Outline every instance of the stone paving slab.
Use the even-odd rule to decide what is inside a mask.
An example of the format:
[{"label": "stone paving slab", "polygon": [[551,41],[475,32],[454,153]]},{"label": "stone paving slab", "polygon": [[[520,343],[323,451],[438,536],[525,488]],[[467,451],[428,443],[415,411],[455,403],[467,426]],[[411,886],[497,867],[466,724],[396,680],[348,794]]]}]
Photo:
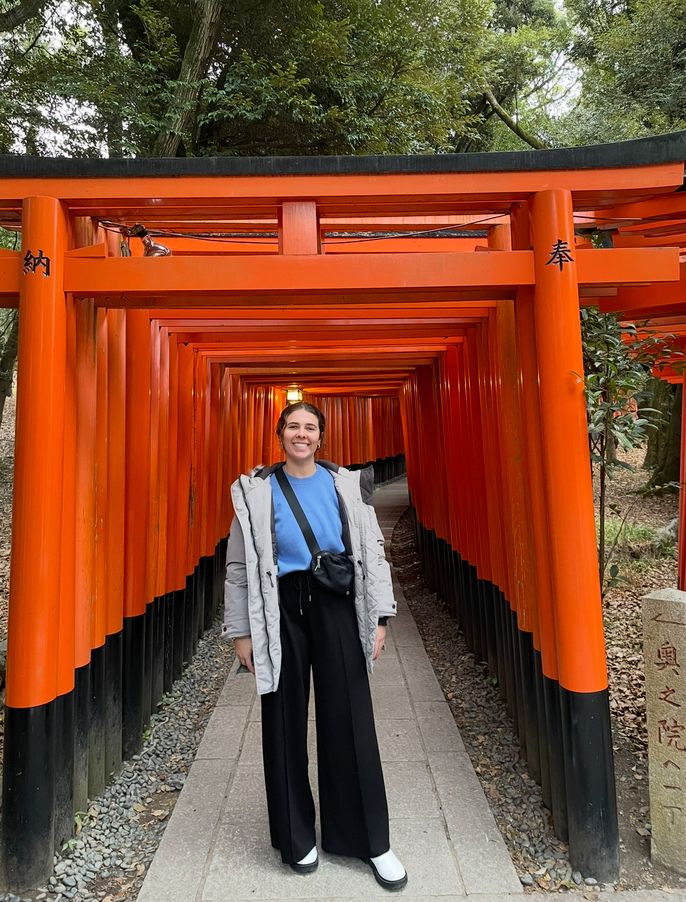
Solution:
[{"label": "stone paving slab", "polygon": [[216,708],[208,723],[196,755],[196,760],[222,758],[236,758],[239,754],[241,740],[250,709],[247,705],[235,706],[224,705]]},{"label": "stone paving slab", "polygon": [[423,704],[417,715],[417,720],[423,740],[424,746],[428,753],[437,752],[464,751],[464,746],[459,732],[456,728],[453,716],[446,701],[430,701]]},{"label": "stone paving slab", "polygon": [[[388,796],[392,847],[408,869],[409,885],[397,896],[417,902],[463,900],[468,893],[486,902],[521,899],[523,891],[412,619],[398,588],[399,616],[391,621],[386,648],[370,679],[380,748]],[[259,706],[252,676],[237,673],[235,663],[208,724],[195,761],[139,895],[139,902],[232,902],[273,899],[348,900],[388,897],[364,862],[322,854],[319,870],[304,877],[282,865],[279,854],[270,845],[263,779]],[[394,514],[382,518],[388,534],[406,503],[406,490],[399,483],[377,492],[375,503],[383,508],[384,498],[389,498]],[[310,778],[315,801],[317,797],[316,739],[313,723],[309,729]]]},{"label": "stone paving slab", "polygon": [[138,902],[188,902],[196,897],[204,878],[204,870],[224,802],[224,796],[236,761],[229,759],[195,760],[180,795],[138,897]]},{"label": "stone paving slab", "polygon": [[417,646],[423,648],[423,643],[421,637],[414,621],[410,616],[401,614],[398,617],[390,619],[388,632],[396,647],[413,646]]},{"label": "stone paving slab", "polygon": [[371,693],[373,706],[376,718],[412,720],[415,715],[407,689],[402,684],[398,685],[377,683],[375,673],[371,678]]},{"label": "stone paving slab", "polygon": [[242,673],[237,675],[237,669],[240,663],[236,660],[232,666],[229,676],[236,676],[236,679],[231,680],[227,680],[217,701],[217,707],[232,705],[230,706],[252,705],[257,695],[256,691],[254,678],[249,674]]},{"label": "stone paving slab", "polygon": [[[271,847],[268,835],[261,823],[248,823],[238,824],[219,823],[210,867],[200,898],[204,902],[222,902],[233,897],[232,893],[238,891],[252,899],[303,899],[336,897],[343,887],[352,898],[363,899],[387,896],[387,891],[375,883],[368,865],[359,860],[328,855],[322,851],[319,869],[306,877],[296,874],[282,864],[279,853]],[[392,819],[390,824],[393,847],[406,866],[413,882],[431,895],[442,897],[449,894],[463,895],[462,880],[439,818],[423,819]]]},{"label": "stone paving slab", "polygon": [[416,720],[390,720],[377,715],[376,720],[376,730],[382,763],[394,761],[417,761],[424,762],[428,759],[421,739],[421,735]]},{"label": "stone paving slab", "polygon": [[385,762],[383,768],[390,818],[441,818],[441,805],[433,781],[428,762],[403,761]]},{"label": "stone paving slab", "polygon": [[370,682],[373,692],[377,687],[389,685],[394,686],[399,686],[403,685],[404,681],[399,659],[396,653],[387,649],[388,653],[384,652],[379,660],[375,663],[373,672],[370,678]]}]

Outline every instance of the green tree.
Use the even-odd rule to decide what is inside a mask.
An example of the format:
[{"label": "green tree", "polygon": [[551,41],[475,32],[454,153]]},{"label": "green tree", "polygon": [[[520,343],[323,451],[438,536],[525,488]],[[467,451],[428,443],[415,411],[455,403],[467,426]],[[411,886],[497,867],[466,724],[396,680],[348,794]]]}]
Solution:
[{"label": "green tree", "polygon": [[475,134],[481,120],[470,109],[470,98],[480,95],[485,61],[483,42],[490,8],[488,0],[264,0],[194,2],[169,6],[161,0],[48,0],[36,15],[0,38],[0,62],[8,84],[0,102],[0,150],[58,151],[84,155],[372,153],[434,152],[451,149],[458,140]]},{"label": "green tree", "polygon": [[[645,407],[646,387],[652,371],[660,368],[671,344],[671,337],[642,333],[634,324],[620,323],[614,314],[604,314],[592,307],[584,307],[581,311],[584,365],[584,377],[587,408],[589,440],[592,461],[597,467],[599,494],[599,541],[598,546],[600,581],[603,594],[617,582],[618,568],[612,561],[615,548],[621,534],[621,527],[610,549],[606,548],[606,531],[608,510],[607,482],[618,468],[631,468],[629,464],[616,456],[616,449],[627,451],[644,445],[650,430],[656,428],[655,410]],[[629,511],[625,511],[623,527]],[[653,422],[648,418],[653,413]]]},{"label": "green tree", "polygon": [[686,0],[567,0],[566,4],[574,29],[575,37],[569,56],[580,69],[582,89],[577,106],[563,120],[573,143],[600,143],[683,129],[686,125],[683,100],[686,89]]},{"label": "green tree", "polygon": [[503,0],[494,4],[486,40],[486,61],[484,76],[489,82],[485,89],[480,109],[486,120],[484,135],[484,149],[503,150],[520,150],[527,145],[542,148],[565,143],[552,127],[552,110],[560,105],[574,81],[574,72],[570,69],[569,56],[571,44],[571,33],[565,11],[551,0]]}]

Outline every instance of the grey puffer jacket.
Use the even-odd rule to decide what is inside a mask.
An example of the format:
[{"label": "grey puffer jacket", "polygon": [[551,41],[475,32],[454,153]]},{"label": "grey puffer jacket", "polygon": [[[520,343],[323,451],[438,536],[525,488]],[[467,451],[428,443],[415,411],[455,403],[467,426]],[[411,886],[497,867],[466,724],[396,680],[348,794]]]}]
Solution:
[{"label": "grey puffer jacket", "polygon": [[[258,694],[273,692],[278,688],[281,665],[280,618],[270,476],[281,464],[259,469],[253,476],[242,475],[231,487],[235,516],[231,527],[227,550],[224,632],[229,638],[251,636]],[[332,472],[336,490],[340,499],[345,543],[351,550],[355,566],[355,605],[360,639],[369,671],[373,669],[372,657],[375,633],[379,617],[396,615],[396,609],[389,566],[384,556],[384,541],[371,500],[373,485],[372,466],[354,472],[325,461],[317,462]]]}]

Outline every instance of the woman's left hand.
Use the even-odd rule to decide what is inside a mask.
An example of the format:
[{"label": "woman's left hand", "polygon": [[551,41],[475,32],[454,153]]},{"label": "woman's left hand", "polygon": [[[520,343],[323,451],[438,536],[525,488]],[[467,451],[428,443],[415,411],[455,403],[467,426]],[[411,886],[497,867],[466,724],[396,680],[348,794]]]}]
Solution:
[{"label": "woman's left hand", "polygon": [[374,662],[378,659],[384,646],[386,635],[386,627],[381,625],[377,625],[375,637],[375,641],[372,659]]}]

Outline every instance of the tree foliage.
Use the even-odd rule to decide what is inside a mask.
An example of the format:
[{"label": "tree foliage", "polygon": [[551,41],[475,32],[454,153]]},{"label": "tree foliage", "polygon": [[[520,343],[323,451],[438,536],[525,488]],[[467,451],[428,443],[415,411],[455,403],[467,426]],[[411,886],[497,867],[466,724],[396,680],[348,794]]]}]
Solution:
[{"label": "tree foliage", "polygon": [[497,111],[492,102],[483,150],[522,150],[524,142],[535,147],[553,146],[562,142],[551,127],[552,117],[549,110],[558,105],[568,90],[570,31],[566,15],[552,0],[502,0],[494,5],[488,36],[488,62],[483,75],[489,81],[497,100],[515,124],[515,129],[499,114],[499,119],[493,118],[492,113]]},{"label": "tree foliage", "polygon": [[491,48],[485,48],[483,38],[490,9],[488,0],[256,0],[168,5],[160,0],[48,0],[41,13],[0,38],[0,60],[8,87],[0,100],[0,151],[57,151],[78,155],[237,154],[437,152],[452,149],[458,141],[477,136],[482,119],[471,108],[471,98],[482,96],[486,67],[494,68]]},{"label": "tree foliage", "polygon": [[683,129],[686,125],[683,100],[686,89],[686,0],[628,0],[621,2],[606,0],[567,0],[577,34],[570,53],[582,72],[582,91],[579,104],[574,111],[577,142],[603,142]]},{"label": "tree foliage", "polygon": [[615,449],[629,451],[645,445],[650,431],[659,428],[660,412],[645,405],[649,394],[646,390],[652,371],[661,369],[662,361],[671,353],[677,353],[672,336],[646,333],[630,323],[620,323],[615,314],[604,314],[592,307],[583,307],[581,312],[584,364],[584,381],[587,409],[589,442],[592,462],[597,466],[599,489],[599,565],[602,594],[617,583],[618,571],[612,560],[617,540],[621,534],[621,528],[611,548],[606,549],[607,481],[618,468],[630,468],[629,464],[616,456]]},{"label": "tree foliage", "polygon": [[[7,87],[0,98],[0,152],[63,153],[71,156],[185,154],[422,153],[527,146],[531,132],[542,127],[538,111],[555,102],[567,89],[559,84],[571,38],[566,16],[553,0],[236,0],[198,0],[172,5],[155,0],[0,0],[0,19],[17,24],[0,37],[0,67]],[[538,144],[556,143],[543,127]]]}]

